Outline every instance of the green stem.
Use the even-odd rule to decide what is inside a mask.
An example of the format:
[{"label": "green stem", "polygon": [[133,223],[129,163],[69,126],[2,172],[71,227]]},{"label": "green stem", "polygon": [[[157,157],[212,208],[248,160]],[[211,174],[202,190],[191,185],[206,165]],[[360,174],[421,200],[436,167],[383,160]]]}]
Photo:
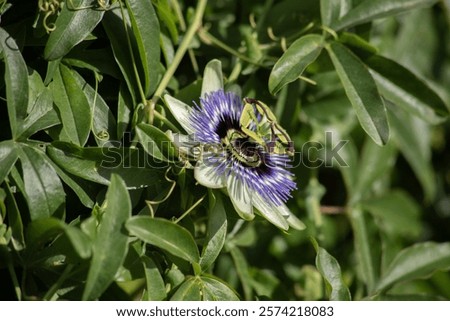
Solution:
[{"label": "green stem", "polygon": [[157,111],[155,110],[154,109],[154,114],[155,118],[159,119],[160,120],[168,127],[174,132],[180,132],[180,130],[169,120],[163,115]]},{"label": "green stem", "polygon": [[47,300],[55,300],[54,296],[56,292],[62,285],[68,277],[74,266],[75,265],[69,264],[68,264],[59,278],[56,283],[54,283],[44,296],[43,300],[49,301]]},{"label": "green stem", "polygon": [[8,265],[8,269],[11,276],[11,279],[13,283],[14,288],[18,301],[21,301],[22,299],[21,287],[20,287],[18,279],[15,271],[10,259],[9,261],[7,265]]},{"label": "green stem", "polygon": [[204,200],[207,194],[206,194],[202,197],[195,203],[185,212],[179,217],[174,221],[174,223],[178,223],[179,222],[191,212]]},{"label": "green stem", "polygon": [[257,66],[261,67],[265,67],[265,66],[253,60],[237,51],[218,39],[211,34],[205,29],[201,27],[198,31],[198,34],[201,40],[207,44],[212,44],[228,52],[238,58],[242,60]]},{"label": "green stem", "polygon": [[161,97],[179,65],[181,62],[193,38],[200,27],[202,22],[203,15],[207,4],[207,0],[199,0],[195,11],[195,15],[192,23],[189,27],[181,43],[176,52],[172,62],[169,66],[157,88],[152,98],[148,107],[151,111],[156,105],[156,104]]}]

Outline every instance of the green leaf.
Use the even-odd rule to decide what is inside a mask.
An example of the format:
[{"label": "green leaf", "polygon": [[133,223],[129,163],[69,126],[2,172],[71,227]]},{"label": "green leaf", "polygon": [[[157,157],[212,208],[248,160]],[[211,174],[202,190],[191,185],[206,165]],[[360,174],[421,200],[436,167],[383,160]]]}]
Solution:
[{"label": "green leaf", "polygon": [[326,281],[329,288],[329,299],[335,301],[350,301],[351,297],[350,292],[348,288],[344,283],[342,275],[340,266],[337,260],[331,255],[323,248],[319,246],[315,240],[313,240],[313,244],[316,250],[316,266],[322,276]]},{"label": "green leaf", "polygon": [[152,4],[152,0],[126,0],[126,3],[134,36],[136,40],[140,59],[143,67],[144,77],[144,91],[147,96],[151,95],[156,88],[159,76],[160,49],[159,38],[160,29],[159,22]]},{"label": "green leaf", "polygon": [[131,234],[136,236],[143,241],[158,247],[168,252],[189,262],[194,262],[198,263],[199,259],[199,254],[197,246],[191,234],[184,228],[170,221],[164,219],[140,216],[131,217],[126,224],[126,227]]},{"label": "green leaf", "polygon": [[371,138],[379,145],[385,145],[389,138],[389,130],[385,106],[383,101],[380,96],[374,80],[365,65],[348,49],[344,46],[336,42],[332,42],[327,48],[332,61],[334,65],[348,97],[354,108],[357,116],[362,127]]},{"label": "green leaf", "polygon": [[68,141],[72,142],[81,146],[85,144],[89,136],[91,125],[91,108],[82,88],[78,84],[75,77],[75,72],[64,65],[60,64],[59,71],[55,72],[54,79],[51,86],[54,101],[59,111],[62,122],[64,133]]},{"label": "green leaf", "polygon": [[159,160],[166,162],[168,161],[172,162],[177,160],[175,147],[169,138],[166,134],[156,127],[152,125],[142,123],[136,126],[136,133],[139,139],[140,143],[148,154]]},{"label": "green leaf", "polygon": [[329,26],[333,23],[340,18],[342,2],[342,0],[320,0],[321,21],[323,26]]},{"label": "green leaf", "polygon": [[218,59],[214,59],[209,61],[204,70],[202,86],[201,93],[201,97],[205,98],[205,95],[211,92],[217,91],[224,88],[223,82],[222,67],[221,63]]},{"label": "green leaf", "polygon": [[47,60],[54,60],[62,57],[68,53],[73,47],[85,39],[92,31],[101,20],[105,11],[103,10],[95,10],[94,8],[80,9],[75,8],[84,8],[92,5],[92,0],[72,0],[64,5],[55,23],[55,30],[52,31],[46,44],[44,51],[44,58]]},{"label": "green leaf", "polygon": [[25,197],[27,201],[31,219],[32,220],[49,217],[64,210],[65,194],[62,184],[54,169],[42,153],[29,146],[23,145],[19,151],[19,157],[22,165],[25,193]]},{"label": "green leaf", "polygon": [[122,83],[120,87],[118,95],[117,118],[117,138],[122,139],[130,123],[132,116],[132,99],[125,85]]},{"label": "green leaf", "polygon": [[247,260],[241,250],[237,246],[233,246],[230,251],[236,270],[238,276],[242,286],[244,292],[244,296],[245,300],[253,300],[253,289],[251,283],[251,278],[249,273],[249,269]]},{"label": "green leaf", "polygon": [[18,158],[18,154],[16,148],[16,144],[12,141],[2,141],[4,142],[0,142],[0,184],[2,183],[16,162]]},{"label": "green leaf", "polygon": [[143,256],[141,259],[144,267],[145,276],[147,285],[147,293],[149,301],[158,301],[163,300],[167,297],[164,281],[158,268],[153,260],[147,256]]},{"label": "green leaf", "polygon": [[390,121],[393,133],[393,139],[398,148],[406,159],[413,170],[421,185],[427,200],[431,200],[435,197],[436,191],[435,174],[431,162],[431,147],[429,143],[430,139],[430,128],[424,121],[400,109],[395,105],[387,103]]},{"label": "green leaf", "polygon": [[51,218],[42,218],[34,221],[29,224],[26,231],[26,240],[28,245],[26,249],[28,256],[29,254],[28,261],[35,256],[39,259],[39,255],[38,251],[45,246],[45,244],[59,235],[65,233],[69,239],[70,243],[80,258],[85,259],[89,258],[91,254],[91,241],[86,234],[76,227],[68,225],[62,221],[58,219],[50,217]]},{"label": "green leaf", "polygon": [[199,263],[203,271],[207,270],[216,260],[220,253],[225,243],[227,231],[227,218],[226,213],[220,194],[210,191],[210,208],[209,213],[207,233],[205,241],[205,245],[203,248]]},{"label": "green leaf", "polygon": [[377,286],[377,291],[385,291],[394,285],[402,282],[420,278],[424,278],[429,276],[436,271],[441,270],[446,270],[450,269],[450,243],[442,243],[427,242],[416,244],[401,251],[394,259],[385,273],[384,273]]},{"label": "green leaf", "polygon": [[293,42],[276,63],[273,68],[269,77],[269,89],[272,94],[276,93],[286,85],[298,79],[302,74],[308,65],[309,65],[316,60],[323,48],[324,44],[324,40],[322,36],[314,34],[310,34],[302,37]]},{"label": "green leaf", "polygon": [[420,220],[420,209],[417,203],[408,194],[401,190],[394,190],[384,195],[361,202],[361,206],[375,216],[380,221],[381,227],[385,232],[391,235],[399,235],[415,239],[419,237],[422,230],[422,224]]},{"label": "green leaf", "polygon": [[82,297],[83,300],[92,300],[98,298],[113,281],[116,274],[123,262],[127,253],[128,237],[124,232],[124,225],[131,215],[131,201],[124,182],[118,175],[112,175],[111,180],[111,184],[107,191],[105,199],[105,209],[98,227],[97,233],[93,245],[93,255],[86,282],[85,288]]},{"label": "green leaf", "polygon": [[380,255],[376,236],[371,223],[370,218],[360,207],[355,207],[350,210],[350,216],[354,237],[354,244],[360,270],[363,281],[366,285],[370,294],[373,290],[379,277]]},{"label": "green leaf", "polygon": [[133,103],[136,106],[137,97],[140,97],[139,92],[139,86],[137,81],[132,58],[131,57],[130,49],[127,42],[128,37],[130,37],[131,44],[133,52],[136,55],[134,59],[138,59],[137,55],[139,52],[130,22],[127,11],[125,11],[125,27],[124,25],[124,21],[119,7],[106,12],[102,20],[102,24],[106,32],[112,48],[116,62],[118,64],[132,97]]},{"label": "green leaf", "polygon": [[92,108],[92,113],[93,117],[91,130],[93,133],[98,145],[101,146],[108,141],[113,141],[117,140],[116,131],[117,124],[113,114],[100,94],[93,89],[85,80],[83,77],[73,70],[72,69],[72,74],[78,86],[82,89],[89,104]]},{"label": "green leaf", "polygon": [[6,95],[9,119],[13,138],[16,138],[21,129],[23,122],[27,115],[28,97],[29,87],[27,66],[14,40],[4,29],[0,28],[0,48],[5,64],[5,73]]},{"label": "green leaf", "polygon": [[387,58],[378,55],[374,55],[365,60],[367,66],[376,72],[374,76],[383,95],[397,105],[431,123],[435,124],[444,121],[449,114],[449,110],[444,101],[423,81],[409,70],[396,62]]},{"label": "green leaf", "polygon": [[[125,182],[128,189],[137,189],[149,186],[160,186],[164,178],[164,171],[155,164],[150,163],[138,149],[105,147],[81,148],[73,144],[60,142],[54,142],[52,145],[47,147],[48,156],[62,169],[78,177],[104,185],[110,185],[111,174],[118,174]],[[151,168],[146,166],[152,166]]]},{"label": "green leaf", "polygon": [[339,20],[330,26],[335,30],[338,31],[342,29],[348,28],[368,22],[372,21],[372,20],[389,16],[412,9],[426,6],[430,6],[437,2],[437,0],[381,0],[373,1],[367,0],[369,1],[363,1],[351,10]]},{"label": "green leaf", "polygon": [[361,154],[361,158],[359,162],[357,170],[353,169],[357,174],[355,184],[353,187],[350,199],[351,203],[354,203],[363,198],[372,191],[372,187],[375,182],[389,172],[394,167],[397,153],[396,149],[394,144],[390,143],[382,147],[378,146],[371,139],[366,139]]},{"label": "green leaf", "polygon": [[239,301],[239,298],[235,292],[231,288],[218,278],[211,276],[200,276],[201,280],[203,283],[203,288],[201,292],[203,297],[201,298],[205,301]]},{"label": "green leaf", "polygon": [[239,299],[235,292],[221,281],[214,277],[210,276],[197,276],[195,277],[189,277],[178,287],[176,291],[170,299],[172,301],[225,301],[239,300]]},{"label": "green leaf", "polygon": [[198,277],[188,277],[176,290],[170,299],[170,301],[201,301],[201,294],[202,286],[201,282]]},{"label": "green leaf", "polygon": [[5,190],[6,192],[6,207],[8,215],[8,219],[9,225],[11,229],[11,239],[13,246],[16,251],[20,251],[24,249],[26,245],[25,243],[23,222],[20,213],[19,209],[18,204],[10,187],[9,184],[5,184],[6,186]]},{"label": "green leaf", "polygon": [[19,136],[23,139],[27,138],[39,131],[43,130],[56,125],[60,124],[60,120],[56,111],[53,106],[53,101],[52,94],[51,90],[47,87],[45,87],[34,102],[28,115],[24,122],[22,130]]}]

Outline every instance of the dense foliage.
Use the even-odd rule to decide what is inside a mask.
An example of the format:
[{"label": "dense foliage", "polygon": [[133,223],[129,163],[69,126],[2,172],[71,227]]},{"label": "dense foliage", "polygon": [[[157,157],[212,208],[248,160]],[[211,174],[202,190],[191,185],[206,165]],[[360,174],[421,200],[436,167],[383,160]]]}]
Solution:
[{"label": "dense foliage", "polygon": [[[450,229],[450,161],[448,116],[450,99],[450,0],[261,0],[257,1],[97,0],[0,0],[1,103],[0,110],[0,297],[9,300],[108,300],[265,300],[450,299]],[[184,158],[172,140],[174,134],[184,133],[184,127],[169,110],[165,94],[191,106],[214,81],[223,83],[225,90],[260,100],[272,109],[277,121],[292,138],[296,152],[291,163],[298,187],[286,205],[299,221],[296,227],[284,232],[260,216],[248,221],[242,220],[225,190],[208,188],[196,183],[193,168],[196,163]]]}]

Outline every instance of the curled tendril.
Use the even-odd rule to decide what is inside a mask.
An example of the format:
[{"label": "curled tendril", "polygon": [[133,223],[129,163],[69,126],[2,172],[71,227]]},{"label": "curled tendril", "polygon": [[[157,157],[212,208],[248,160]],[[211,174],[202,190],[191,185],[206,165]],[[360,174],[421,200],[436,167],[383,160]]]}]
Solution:
[{"label": "curled tendril", "polygon": [[154,212],[153,205],[157,205],[162,203],[166,201],[170,196],[173,192],[176,185],[176,181],[169,178],[168,175],[169,171],[173,168],[171,167],[170,167],[166,170],[165,175],[165,180],[172,184],[171,185],[169,189],[167,194],[160,200],[156,200],[150,201],[152,200],[146,200],[146,204],[147,204],[151,213],[151,217],[154,217]]},{"label": "curled tendril", "polygon": [[69,10],[77,11],[80,10],[93,9],[103,11],[107,11],[113,8],[113,5],[119,1],[121,0],[110,0],[112,1],[106,0],[97,0],[97,4],[92,5],[88,6],[78,6],[78,7],[74,5],[73,0],[68,0],[67,2]]},{"label": "curled tendril", "polygon": [[60,11],[61,7],[61,0],[39,0],[38,3],[38,7],[40,12],[44,13],[43,24],[44,27],[47,33],[53,32],[56,28],[56,27],[54,23],[49,23],[48,21],[49,17],[50,17],[56,14]]}]

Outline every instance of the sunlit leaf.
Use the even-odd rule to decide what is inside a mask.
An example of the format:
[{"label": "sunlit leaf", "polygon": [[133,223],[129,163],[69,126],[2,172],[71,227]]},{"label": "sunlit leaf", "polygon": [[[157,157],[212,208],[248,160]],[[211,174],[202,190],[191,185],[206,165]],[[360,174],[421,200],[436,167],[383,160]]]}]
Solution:
[{"label": "sunlit leaf", "polygon": [[143,241],[158,247],[178,257],[190,262],[199,262],[199,254],[197,246],[191,234],[184,228],[170,221],[164,219],[140,216],[136,216],[128,220],[126,226],[130,234],[134,235]]},{"label": "sunlit leaf", "polygon": [[90,0],[72,0],[64,5],[54,25],[55,30],[51,33],[44,50],[44,57],[48,60],[54,60],[60,58],[65,55],[76,45],[85,39],[101,20],[105,11],[103,10],[96,10],[93,8],[84,8],[91,6],[93,2]]}]

